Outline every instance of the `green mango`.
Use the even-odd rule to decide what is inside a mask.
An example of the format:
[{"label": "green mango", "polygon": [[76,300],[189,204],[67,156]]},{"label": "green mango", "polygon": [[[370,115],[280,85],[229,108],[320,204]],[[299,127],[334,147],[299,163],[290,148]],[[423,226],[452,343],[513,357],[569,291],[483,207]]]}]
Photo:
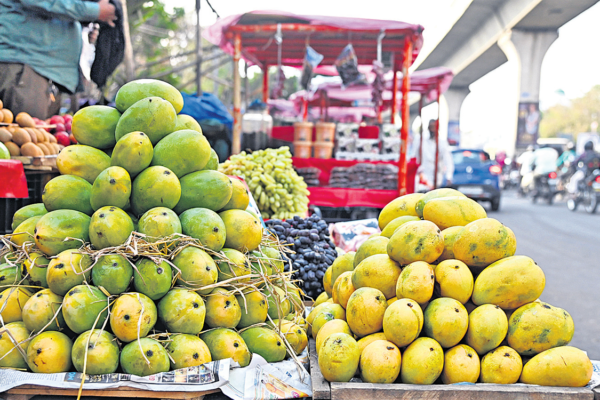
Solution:
[{"label": "green mango", "polygon": [[159,165],[167,168],[174,172],[178,178],[193,172],[202,170],[209,161],[211,148],[207,139],[201,133],[188,129],[174,132],[165,137],[155,145],[154,150],[152,165]]},{"label": "green mango", "polygon": [[117,143],[112,151],[111,160],[111,166],[118,166],[124,168],[129,174],[131,179],[135,178],[136,176],[151,164],[153,156],[153,146],[148,136],[142,132],[136,131],[124,135]]},{"label": "green mango", "polygon": [[155,264],[151,259],[145,258],[140,258],[136,263],[136,270],[134,273],[134,287],[136,291],[145,295],[154,300],[160,299],[171,289],[172,277],[172,268],[166,261],[162,261],[159,265]]},{"label": "green mango", "polygon": [[215,150],[211,148],[211,152],[209,160],[205,167],[204,166],[203,170],[218,170],[219,163],[219,159],[217,154]]},{"label": "green mango", "polygon": [[129,286],[133,273],[133,269],[130,263],[124,256],[114,254],[116,255],[105,255],[100,257],[92,269],[92,280],[95,286],[99,287],[103,287],[106,291],[112,295],[118,295],[126,291]]},{"label": "green mango", "polygon": [[205,342],[209,349],[213,360],[218,360],[230,358],[239,363],[241,367],[247,366],[250,362],[251,358],[251,354],[245,342],[240,335],[231,329],[221,328],[216,328],[200,335],[200,338]]},{"label": "green mango", "polygon": [[62,175],[52,179],[46,184],[42,193],[42,200],[47,210],[51,211],[67,209],[79,211],[90,216],[94,211],[90,203],[90,199],[92,190],[92,185],[87,181],[79,176],[69,175]]},{"label": "green mango", "polygon": [[203,340],[196,336],[187,334],[178,334],[170,337],[171,341],[167,344],[167,350],[170,356],[172,369],[178,369],[202,365],[211,362],[212,358],[208,347]]},{"label": "green mango", "polygon": [[201,296],[192,290],[181,288],[174,288],[163,297],[158,304],[158,317],[165,325],[169,332],[185,333],[195,335],[201,332],[203,328],[206,314],[205,304]]},{"label": "green mango", "polygon": [[46,277],[49,289],[54,293],[63,296],[72,288],[83,283],[85,281],[89,281],[91,273],[89,268],[92,264],[92,258],[88,255],[78,254],[76,249],[69,249],[60,253],[57,258],[52,259],[48,265]]},{"label": "green mango", "polygon": [[150,139],[153,145],[157,143],[163,138],[174,131],[176,116],[176,112],[170,102],[158,97],[147,97],[136,102],[123,113],[117,124],[115,135],[117,141],[127,134],[132,132],[139,131],[144,132]]},{"label": "green mango", "polygon": [[177,114],[182,110],[184,103],[182,95],[175,87],[164,81],[152,79],[139,79],[127,83],[120,88],[115,98],[115,104],[118,110],[123,112],[140,100],[151,96],[159,97],[166,100],[171,103]]},{"label": "green mango", "polygon": [[199,240],[205,246],[214,251],[218,251],[223,248],[226,238],[226,231],[224,223],[217,213],[211,210],[203,208],[191,208],[180,215],[181,226],[184,234]]},{"label": "green mango", "polygon": [[20,282],[22,278],[21,274],[21,270],[18,265],[13,265],[6,263],[2,263],[4,264],[0,264],[0,292],[5,290],[12,286],[12,285],[16,285]]},{"label": "green mango", "polygon": [[111,206],[106,206],[97,210],[92,216],[89,227],[89,234],[90,240],[94,248],[99,250],[104,248],[122,245],[126,242],[134,228],[133,222],[126,212],[117,207]]},{"label": "green mango", "polygon": [[159,207],[165,207],[173,210],[180,200],[182,191],[181,185],[179,180],[175,174],[167,168],[159,166],[153,166],[144,170],[135,178],[132,188],[131,204],[134,214],[141,215],[152,208]]},{"label": "green mango", "polygon": [[34,241],[37,222],[43,217],[38,215],[30,218],[21,223],[13,232],[12,236],[10,238],[11,241],[18,246],[22,246],[26,242],[30,242]]},{"label": "green mango", "polygon": [[95,180],[91,190],[90,199],[90,204],[94,211],[105,206],[114,206],[123,209],[129,204],[129,198],[131,194],[131,179],[129,173],[124,168],[116,166],[112,166],[101,172]]},{"label": "green mango", "polygon": [[173,259],[173,263],[177,268],[178,277],[177,284],[197,291],[199,294],[204,295],[210,293],[212,288],[202,289],[204,286],[211,285],[217,282],[218,278],[218,270],[215,262],[206,252],[198,248],[189,246],[185,248]]},{"label": "green mango", "polygon": [[181,198],[174,209],[179,214],[191,208],[206,208],[215,211],[220,210],[227,204],[231,197],[233,192],[233,185],[230,179],[223,173],[216,171],[207,170],[205,171],[199,171],[191,173],[181,178]]},{"label": "green mango", "polygon": [[66,294],[63,300],[62,314],[68,327],[74,332],[78,334],[94,328],[99,328],[103,326],[108,317],[108,310],[109,302],[107,297],[101,290],[96,287],[87,285],[78,285],[69,290]]},{"label": "green mango", "polygon": [[47,213],[40,218],[35,226],[35,241],[37,248],[49,256],[54,256],[68,249],[75,249],[81,247],[84,242],[89,242],[89,229],[91,218],[87,215],[78,211],[72,210],[58,210]]},{"label": "green mango", "polygon": [[[85,373],[92,375],[111,374],[115,372],[119,365],[119,348],[113,335],[105,330],[95,329],[82,333],[75,341],[73,345],[71,354],[73,365],[78,372],[84,372],[84,364],[85,366]],[[85,361],[87,354],[87,364]]]},{"label": "green mango", "polygon": [[99,174],[111,165],[111,158],[103,151],[89,146],[81,145],[71,145],[62,150],[58,155],[56,161],[59,172],[63,175],[74,175],[83,178],[92,184]]},{"label": "green mango", "polygon": [[[219,282],[234,278],[252,274],[251,273],[251,268],[245,255],[239,251],[234,249],[225,248],[221,251],[229,261],[229,262],[222,261],[217,264],[218,268],[218,280]],[[234,281],[238,283],[247,281],[251,278],[245,278]]]},{"label": "green mango", "polygon": [[115,135],[115,129],[122,114],[116,109],[111,107],[99,105],[85,107],[74,114],[72,122],[72,133],[79,144],[91,146],[98,149],[107,149],[112,147],[116,144]]},{"label": "green mango", "polygon": [[23,222],[28,219],[34,216],[42,216],[48,212],[45,207],[43,203],[34,203],[36,204],[31,204],[23,207],[16,211],[14,215],[13,214],[13,219],[11,227],[13,231]]},{"label": "green mango", "polygon": [[158,341],[147,338],[141,338],[126,345],[123,349],[120,356],[120,363],[122,368],[125,373],[140,376],[144,376],[153,375],[162,372],[168,372],[170,368],[170,363],[167,351],[164,348]]},{"label": "green mango", "polygon": [[63,297],[54,293],[49,289],[43,289],[32,296],[24,305],[22,314],[23,320],[28,330],[32,332],[38,332],[45,327],[44,331],[59,331],[64,330],[66,326],[62,311],[57,313],[63,301]]},{"label": "green mango", "polygon": [[181,130],[188,129],[194,130],[200,133],[203,133],[200,124],[192,117],[188,115],[182,114],[178,114],[176,121],[175,131]]},{"label": "green mango", "polygon": [[282,361],[286,355],[286,347],[283,341],[277,333],[270,329],[262,327],[253,327],[242,332],[240,335],[248,347],[250,352],[258,354],[264,358],[269,363]]},{"label": "green mango", "polygon": [[177,215],[170,209],[163,207],[156,207],[149,210],[141,216],[138,222],[138,232],[149,236],[145,239],[150,242],[154,242],[176,233],[182,234],[182,225]]}]

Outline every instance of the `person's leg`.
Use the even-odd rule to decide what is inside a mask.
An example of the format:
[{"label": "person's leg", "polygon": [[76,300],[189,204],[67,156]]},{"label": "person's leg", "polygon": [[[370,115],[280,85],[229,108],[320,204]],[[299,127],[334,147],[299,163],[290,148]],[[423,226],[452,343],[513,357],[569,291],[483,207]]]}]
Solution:
[{"label": "person's leg", "polygon": [[4,63],[0,62],[0,99],[4,102],[4,107],[12,111],[15,116],[21,112],[26,112],[32,116],[42,119],[47,119],[50,103],[49,84],[49,80],[38,74],[27,65],[15,63]]}]

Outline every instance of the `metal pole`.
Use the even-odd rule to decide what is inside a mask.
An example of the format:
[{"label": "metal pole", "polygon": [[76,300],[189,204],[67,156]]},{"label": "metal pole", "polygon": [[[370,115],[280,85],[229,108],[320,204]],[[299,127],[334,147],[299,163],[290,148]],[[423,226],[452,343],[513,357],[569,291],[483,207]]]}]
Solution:
[{"label": "metal pole", "polygon": [[419,108],[420,128],[420,138],[419,149],[418,160],[418,164],[422,164],[422,157],[423,137],[424,124],[422,115],[423,101],[423,94],[421,94],[419,101]]},{"label": "metal pole", "polygon": [[239,67],[239,62],[241,55],[241,37],[239,33],[234,34],[233,75],[233,113],[234,121],[232,147],[232,154],[238,154],[241,149],[241,83]]},{"label": "metal pole", "polygon": [[263,86],[262,91],[263,89],[262,97],[262,101],[266,104],[269,98],[269,66],[265,63],[264,62],[263,71]]},{"label": "metal pole", "polygon": [[244,70],[245,74],[244,81],[244,105],[246,110],[247,110],[249,103],[249,95],[250,97],[249,88],[248,67],[248,62],[244,62]]},{"label": "metal pole", "polygon": [[434,178],[434,190],[438,185],[438,172],[439,150],[439,130],[441,109],[440,104],[440,97],[441,93],[440,86],[440,81],[438,81],[437,88],[437,96],[438,110],[438,114],[436,122],[435,143],[435,155]]},{"label": "metal pole", "polygon": [[401,196],[406,194],[407,162],[406,158],[409,124],[409,101],[408,96],[410,89],[409,68],[412,63],[412,51],[413,45],[411,37],[405,37],[403,53],[402,74],[403,74],[402,89],[401,118],[402,118],[400,156],[399,155],[398,187],[399,195]]},{"label": "metal pole", "polygon": [[391,123],[395,125],[395,115],[397,111],[397,97],[398,85],[397,74],[397,70],[394,65],[393,75],[392,94],[391,115]]},{"label": "metal pole", "polygon": [[202,73],[201,69],[202,59],[201,30],[200,18],[201,0],[196,0],[196,21],[197,27],[196,38],[196,82],[197,88],[196,93],[199,98],[202,94],[201,83],[201,79]]}]

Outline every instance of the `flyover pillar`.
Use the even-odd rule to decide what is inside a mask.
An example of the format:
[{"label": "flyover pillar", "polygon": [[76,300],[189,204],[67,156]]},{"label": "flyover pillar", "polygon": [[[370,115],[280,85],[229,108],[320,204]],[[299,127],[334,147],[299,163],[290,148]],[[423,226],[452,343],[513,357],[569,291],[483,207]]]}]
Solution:
[{"label": "flyover pillar", "polygon": [[555,30],[535,31],[521,30],[513,29],[510,39],[514,46],[519,57],[520,71],[519,101],[518,108],[518,117],[516,141],[516,148],[521,149],[530,144],[535,144],[538,137],[538,131],[541,115],[539,105],[541,67],[545,54],[552,44],[558,37],[558,32]]},{"label": "flyover pillar", "polygon": [[469,93],[470,91],[468,87],[450,87],[444,95],[448,108],[448,141],[450,145],[460,145],[460,112],[463,102]]}]

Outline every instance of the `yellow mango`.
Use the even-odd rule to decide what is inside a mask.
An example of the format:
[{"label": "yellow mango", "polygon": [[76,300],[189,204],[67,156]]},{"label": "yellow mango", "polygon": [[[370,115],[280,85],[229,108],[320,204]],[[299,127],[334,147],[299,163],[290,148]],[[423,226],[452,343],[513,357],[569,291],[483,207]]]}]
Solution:
[{"label": "yellow mango", "polygon": [[418,261],[410,264],[403,269],[396,283],[396,297],[399,299],[406,298],[414,300],[422,306],[430,300],[433,294],[435,281],[434,271],[431,265],[422,261]]},{"label": "yellow mango", "polygon": [[466,336],[466,343],[477,351],[478,355],[483,355],[499,346],[505,338],[508,330],[508,321],[504,311],[499,307],[491,304],[487,304],[478,307],[469,314],[469,325]]},{"label": "yellow mango", "polygon": [[384,340],[378,340],[370,344],[362,351],[359,364],[360,366],[361,377],[364,382],[373,383],[393,383],[399,375],[401,366],[401,354],[399,349],[391,342]]},{"label": "yellow mango", "polygon": [[456,239],[454,245],[453,250],[455,258],[462,261],[470,267],[485,267],[501,259],[515,255],[516,248],[516,239],[514,233],[497,220],[490,218],[482,218],[467,224]]},{"label": "yellow mango", "polygon": [[470,299],[473,291],[474,281],[473,276],[467,265],[460,261],[451,259],[449,260],[443,261],[435,267],[435,279],[438,286],[440,296],[453,298],[464,304]]},{"label": "yellow mango", "polygon": [[423,261],[431,263],[438,259],[444,249],[444,244],[440,229],[436,225],[429,221],[416,221],[412,222],[408,222],[399,227],[392,236],[388,244],[387,251],[390,258],[402,265],[406,265],[416,261]]},{"label": "yellow mango", "polygon": [[322,292],[315,300],[313,306],[315,307],[324,302],[330,298],[327,292]]},{"label": "yellow mango", "polygon": [[494,304],[499,306],[504,309],[514,309],[537,299],[542,293],[545,286],[545,276],[542,270],[531,258],[524,256],[512,256],[500,260],[490,265],[481,272],[475,281],[472,299],[473,303],[477,305],[488,304]]},{"label": "yellow mango", "polygon": [[332,295],[332,287],[334,282],[331,281],[332,275],[332,266],[329,266],[327,269],[323,278],[323,284],[325,292],[330,298]]},{"label": "yellow mango", "polygon": [[535,356],[524,365],[520,379],[521,383],[545,386],[576,387],[582,387],[588,384],[592,376],[593,370],[593,366],[589,358],[584,352],[577,348],[569,346],[563,346],[547,350]]},{"label": "yellow mango", "polygon": [[424,322],[423,326],[425,334],[430,337],[435,339],[442,347],[447,348],[452,347],[458,344],[466,334],[468,327],[468,313],[462,304],[456,300],[448,298],[439,298],[430,302],[424,312]]},{"label": "yellow mango", "polygon": [[353,337],[345,333],[334,333],[328,337],[322,344],[318,360],[319,367],[322,373],[324,378],[330,382],[347,382],[353,377],[357,370],[360,357],[359,347]]},{"label": "yellow mango", "polygon": [[345,272],[354,270],[354,263],[353,265],[354,260],[355,252],[349,252],[336,258],[331,266],[332,270],[331,275],[331,285],[333,285],[337,279],[341,274]]},{"label": "yellow mango", "polygon": [[443,384],[451,384],[465,382],[476,383],[480,374],[480,361],[478,356],[474,349],[466,345],[458,345],[446,351],[444,357],[444,367],[441,377]]},{"label": "yellow mango", "polygon": [[389,241],[388,237],[378,236],[373,236],[365,241],[358,249],[354,257],[353,264],[355,269],[363,260],[371,256],[378,254],[387,254],[387,245]]},{"label": "yellow mango", "polygon": [[455,259],[453,248],[456,240],[460,233],[465,227],[459,226],[455,226],[442,230],[442,235],[444,242],[444,249],[437,261],[438,263],[449,259]]},{"label": "yellow mango", "polygon": [[385,311],[387,307],[387,302],[384,294],[380,291],[373,288],[364,287],[356,290],[351,296],[347,304],[346,319],[353,333],[358,337],[362,337],[380,331],[383,327],[383,320]]},{"label": "yellow mango", "polygon": [[368,345],[376,341],[381,340],[388,340],[384,332],[379,332],[377,333],[371,334],[362,338],[357,341],[358,347],[359,345],[359,350],[361,354]]},{"label": "yellow mango", "polygon": [[378,222],[379,224],[379,228],[383,230],[391,221],[401,216],[418,216],[415,209],[418,201],[425,195],[418,193],[414,193],[399,197],[386,205],[382,210],[379,216]]},{"label": "yellow mango", "polygon": [[334,333],[345,333],[349,335],[353,335],[348,325],[345,321],[338,319],[334,319],[327,322],[321,327],[316,337],[316,350],[318,355],[323,343],[327,337]]},{"label": "yellow mango", "polygon": [[486,211],[480,204],[475,201],[463,196],[455,196],[451,197],[443,197],[430,200],[425,205],[423,211],[423,219],[428,220],[436,224],[442,230],[452,227],[459,226],[464,226],[476,220],[488,217]]},{"label": "yellow mango", "polygon": [[395,302],[386,309],[383,321],[383,328],[386,339],[394,343],[399,347],[405,347],[414,341],[419,335],[423,327],[424,316],[420,306],[414,300],[406,299],[400,299]]},{"label": "yellow mango", "polygon": [[388,298],[396,297],[396,282],[401,273],[401,267],[386,254],[377,254],[365,259],[357,266],[352,274],[352,284],[355,289],[363,287],[371,287],[379,290]]},{"label": "yellow mango", "polygon": [[513,349],[507,346],[501,346],[487,353],[481,360],[481,368],[480,381],[483,383],[508,384],[515,384],[519,379],[523,367],[522,360],[518,353]]},{"label": "yellow mango", "polygon": [[418,201],[415,206],[416,215],[423,219],[424,214],[423,214],[425,206],[428,202],[438,198],[453,197],[467,197],[459,191],[449,188],[443,188],[430,191],[424,194]]},{"label": "yellow mango", "polygon": [[385,237],[389,239],[398,228],[402,225],[407,222],[416,221],[420,221],[420,217],[409,215],[404,215],[406,216],[401,216],[395,219],[388,223],[382,231],[380,236]]},{"label": "yellow mango", "polygon": [[430,385],[434,383],[442,373],[444,362],[444,354],[441,346],[436,340],[426,337],[420,337],[410,344],[404,352],[401,368],[401,379],[403,383],[412,384]]},{"label": "yellow mango", "polygon": [[345,272],[339,276],[334,285],[333,289],[332,296],[334,303],[339,304],[345,309],[347,306],[348,301],[350,297],[355,290],[352,282],[353,272]]},{"label": "yellow mango", "polygon": [[574,332],[574,324],[572,319],[568,312],[560,308],[541,302],[532,302],[516,309],[512,314],[508,323],[508,344],[520,354],[526,356],[540,353],[551,348],[567,345],[572,339]]}]

